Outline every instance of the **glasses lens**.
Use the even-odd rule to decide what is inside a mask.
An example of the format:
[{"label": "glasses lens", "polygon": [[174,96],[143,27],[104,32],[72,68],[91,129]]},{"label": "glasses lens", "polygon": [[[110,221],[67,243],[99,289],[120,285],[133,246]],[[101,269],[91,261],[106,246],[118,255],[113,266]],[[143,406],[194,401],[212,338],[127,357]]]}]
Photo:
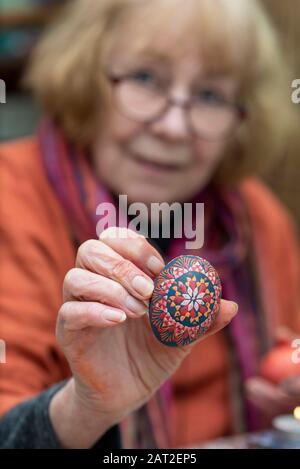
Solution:
[{"label": "glasses lens", "polygon": [[235,107],[227,104],[217,105],[206,105],[202,103],[201,105],[197,104],[193,105],[190,109],[190,115],[191,123],[195,132],[199,135],[210,140],[216,140],[226,138],[232,134],[238,122],[238,113]]},{"label": "glasses lens", "polygon": [[149,120],[162,111],[165,105],[165,97],[154,88],[129,79],[121,82],[117,89],[117,99],[122,111],[129,117],[134,119],[143,121],[145,120]]}]

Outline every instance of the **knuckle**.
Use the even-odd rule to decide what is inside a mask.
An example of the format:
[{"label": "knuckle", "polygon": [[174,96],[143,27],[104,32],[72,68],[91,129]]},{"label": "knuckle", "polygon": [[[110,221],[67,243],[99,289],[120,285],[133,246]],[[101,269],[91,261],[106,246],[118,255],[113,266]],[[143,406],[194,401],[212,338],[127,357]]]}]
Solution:
[{"label": "knuckle", "polygon": [[130,238],[134,239],[145,238],[144,236],[138,233],[131,229],[124,227],[111,226],[102,231],[99,237],[100,240],[104,240],[108,238],[115,239],[115,238],[122,239],[126,239]]},{"label": "knuckle", "polygon": [[64,285],[64,290],[72,291],[74,293],[75,291],[78,287],[79,282],[79,278],[81,275],[80,269],[76,268],[73,268],[69,270],[65,276],[63,287]]},{"label": "knuckle", "polygon": [[84,324],[89,324],[91,319],[95,314],[96,310],[99,310],[99,306],[98,308],[97,305],[93,303],[89,303],[87,302],[85,306],[84,310],[82,313],[81,318]]},{"label": "knuckle", "polygon": [[125,289],[123,288],[121,284],[116,282],[116,283],[113,288],[112,293],[115,299],[119,302],[126,298],[127,293]]},{"label": "knuckle", "polygon": [[121,258],[123,259],[118,259],[113,263],[112,270],[112,275],[117,279],[126,279],[133,270],[133,266],[131,262],[128,260]]},{"label": "knuckle", "polygon": [[147,246],[147,241],[145,237],[141,236],[135,240],[135,251],[138,256],[140,256],[144,253]]},{"label": "knuckle", "polygon": [[137,240],[138,239],[145,239],[145,236],[142,234],[137,232],[132,229],[126,228],[124,228],[122,229],[126,231],[127,236],[133,238]]},{"label": "knuckle", "polygon": [[114,226],[110,227],[109,227],[102,231],[99,237],[100,240],[110,238],[115,238],[119,233],[119,228]]},{"label": "knuckle", "polygon": [[79,329],[83,329],[83,328],[91,326],[93,323],[93,319],[95,315],[95,313],[99,312],[96,304],[94,303],[89,303],[87,302],[84,306],[84,307],[77,316],[76,319],[76,328]]},{"label": "knuckle", "polygon": [[62,328],[64,328],[68,320],[69,316],[70,309],[70,305],[67,301],[67,303],[63,303],[58,312],[57,321],[57,326],[56,331],[57,331]]},{"label": "knuckle", "polygon": [[78,249],[77,254],[77,259],[84,259],[90,256],[95,250],[95,248],[96,240],[94,240],[90,239],[81,244]]}]

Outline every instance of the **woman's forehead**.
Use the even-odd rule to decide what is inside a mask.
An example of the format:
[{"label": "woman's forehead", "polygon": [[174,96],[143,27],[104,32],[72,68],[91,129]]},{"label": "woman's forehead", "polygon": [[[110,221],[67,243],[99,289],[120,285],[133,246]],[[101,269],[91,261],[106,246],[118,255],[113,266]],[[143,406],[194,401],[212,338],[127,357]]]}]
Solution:
[{"label": "woman's forehead", "polygon": [[[236,39],[237,35],[237,25],[232,24],[230,29],[224,22],[224,18],[218,12],[218,17],[212,18],[209,14],[215,13],[216,6],[201,10],[200,6],[195,7],[196,2],[187,1],[191,8],[186,9],[173,7],[183,3],[179,0],[174,0],[174,4],[167,0],[161,1],[165,7],[157,8],[157,1],[150,2],[140,8],[136,7],[126,14],[118,24],[114,33],[111,38],[112,42],[109,51],[109,60],[128,63],[146,59],[157,62],[166,63],[176,63],[187,58],[199,62],[199,68],[204,67],[217,74],[219,70],[229,72],[240,66],[241,57],[246,54],[240,52],[243,48]],[[210,5],[216,1],[212,0],[208,3],[202,0],[204,4]]]},{"label": "woman's forehead", "polygon": [[129,66],[135,66],[139,64],[160,66],[169,68],[177,66],[184,65],[185,70],[190,69],[201,71],[200,49],[190,45],[187,47],[174,48],[169,42],[164,43],[160,42],[150,41],[149,43],[145,43],[138,46],[136,42],[130,43],[128,41],[125,48],[120,41],[111,51],[110,56],[110,63],[114,63]]},{"label": "woman's forehead", "polygon": [[199,32],[195,32],[195,28],[191,29],[191,25],[186,23],[178,23],[178,27],[166,21],[162,27],[161,18],[156,20],[152,18],[145,21],[139,21],[138,17],[132,16],[118,28],[118,33],[113,42],[114,45],[112,50],[114,54],[135,59],[145,58],[146,57],[150,60],[161,62],[171,60],[175,60],[187,55],[192,56],[193,54],[199,56],[200,48],[197,43],[197,35],[199,38]]}]

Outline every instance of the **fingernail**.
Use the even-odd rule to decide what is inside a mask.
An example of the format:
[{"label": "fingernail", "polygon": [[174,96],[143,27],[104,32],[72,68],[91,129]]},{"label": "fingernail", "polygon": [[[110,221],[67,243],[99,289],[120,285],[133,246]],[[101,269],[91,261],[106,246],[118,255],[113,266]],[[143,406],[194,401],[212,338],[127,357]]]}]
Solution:
[{"label": "fingernail", "polygon": [[152,281],[147,279],[142,276],[137,276],[133,278],[132,284],[133,288],[140,294],[145,297],[150,297],[153,291],[154,287],[154,285]]},{"label": "fingernail", "polygon": [[106,309],[103,311],[103,315],[106,320],[116,322],[121,322],[125,321],[126,317],[127,317],[124,311],[110,309]]},{"label": "fingernail", "polygon": [[146,313],[146,309],[145,305],[131,296],[127,296],[126,300],[125,301],[126,307],[133,312],[138,314],[141,315],[145,314]]},{"label": "fingernail", "polygon": [[148,260],[147,264],[146,264],[149,270],[150,270],[155,274],[159,273],[163,268],[164,267],[164,263],[158,258],[155,256],[151,256]]},{"label": "fingernail", "polygon": [[235,302],[231,302],[233,307],[233,313],[236,314],[238,310],[238,304]]}]

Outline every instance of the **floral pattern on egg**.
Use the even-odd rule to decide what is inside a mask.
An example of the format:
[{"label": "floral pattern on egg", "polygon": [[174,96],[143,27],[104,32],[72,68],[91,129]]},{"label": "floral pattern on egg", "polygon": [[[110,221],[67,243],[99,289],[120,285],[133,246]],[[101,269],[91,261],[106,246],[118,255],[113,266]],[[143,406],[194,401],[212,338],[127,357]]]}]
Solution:
[{"label": "floral pattern on egg", "polygon": [[149,316],[152,329],[157,339],[167,346],[183,346],[192,343],[204,334],[212,326],[218,315],[221,297],[221,283],[217,272],[208,261],[199,257],[185,254],[174,259],[167,264],[157,277],[154,283],[154,290],[150,302]]}]

